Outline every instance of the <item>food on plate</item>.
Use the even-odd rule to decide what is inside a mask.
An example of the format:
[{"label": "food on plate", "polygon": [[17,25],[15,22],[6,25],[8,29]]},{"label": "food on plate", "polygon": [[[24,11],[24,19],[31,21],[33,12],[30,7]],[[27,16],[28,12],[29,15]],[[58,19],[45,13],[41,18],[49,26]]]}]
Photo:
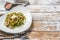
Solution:
[{"label": "food on plate", "polygon": [[5,20],[5,23],[4,23],[8,28],[15,29],[13,28],[18,27],[24,25],[24,23],[26,19],[26,17],[22,14],[24,13],[18,12],[13,12],[9,14],[8,14]]}]

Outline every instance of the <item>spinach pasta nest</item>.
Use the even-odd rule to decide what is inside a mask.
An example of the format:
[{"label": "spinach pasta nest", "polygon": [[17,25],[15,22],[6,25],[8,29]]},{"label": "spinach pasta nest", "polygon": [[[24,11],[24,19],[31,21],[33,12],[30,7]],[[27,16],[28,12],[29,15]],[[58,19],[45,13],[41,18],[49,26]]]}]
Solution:
[{"label": "spinach pasta nest", "polygon": [[9,28],[14,29],[12,28],[18,27],[22,25],[24,25],[24,20],[25,22],[26,18],[23,14],[24,13],[18,12],[13,12],[9,14],[8,14],[5,20],[5,24],[4,22],[5,26],[7,26]]}]

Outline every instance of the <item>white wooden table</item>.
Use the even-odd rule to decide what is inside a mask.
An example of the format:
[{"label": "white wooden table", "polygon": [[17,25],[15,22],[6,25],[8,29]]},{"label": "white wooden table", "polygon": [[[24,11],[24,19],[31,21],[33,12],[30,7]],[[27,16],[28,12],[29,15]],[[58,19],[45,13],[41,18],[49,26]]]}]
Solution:
[{"label": "white wooden table", "polygon": [[[59,3],[60,1],[59,0],[56,0],[54,1],[54,0],[45,0],[45,1],[44,0],[38,0],[38,1],[35,1],[35,0],[30,1],[32,5],[26,7],[30,10],[31,13],[33,18],[32,26],[31,27],[33,28],[31,29],[32,31],[28,34],[29,40],[60,40],[60,4]],[[14,40],[20,40],[20,38],[18,38],[16,39],[16,38]],[[36,4],[39,4],[39,5],[36,5]],[[12,38],[11,40],[13,40]],[[35,1],[35,2],[34,1]],[[34,2],[34,3],[33,2]],[[8,40],[8,39],[7,39]]]}]

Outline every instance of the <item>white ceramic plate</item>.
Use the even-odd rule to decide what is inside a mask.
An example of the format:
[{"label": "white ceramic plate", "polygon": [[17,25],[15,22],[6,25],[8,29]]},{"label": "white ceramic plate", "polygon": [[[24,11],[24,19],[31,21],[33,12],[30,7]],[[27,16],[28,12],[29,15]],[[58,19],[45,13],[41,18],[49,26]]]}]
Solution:
[{"label": "white ceramic plate", "polygon": [[[28,9],[24,7],[19,5],[20,6],[17,6],[12,9],[0,18],[0,30],[1,30],[8,33],[20,33],[28,29],[30,26],[32,22],[32,18],[31,14],[28,10]],[[25,24],[20,27],[15,28],[14,30],[6,27],[4,24],[5,20],[7,14],[11,12],[21,12],[25,15],[26,19]]]}]

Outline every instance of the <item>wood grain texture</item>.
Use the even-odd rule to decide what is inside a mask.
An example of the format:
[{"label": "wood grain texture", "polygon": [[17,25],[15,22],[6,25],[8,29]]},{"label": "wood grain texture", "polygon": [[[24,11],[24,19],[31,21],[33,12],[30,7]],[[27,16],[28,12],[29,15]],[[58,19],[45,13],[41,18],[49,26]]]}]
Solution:
[{"label": "wood grain texture", "polygon": [[[30,32],[29,31],[27,35],[29,37],[29,40],[60,40],[60,0],[37,0],[35,1],[35,0],[29,0],[31,4],[39,4],[39,5],[31,5],[29,7],[27,7],[30,11],[32,13],[32,18],[33,18],[32,25],[31,27],[32,27]],[[16,40],[19,40],[20,38],[16,39]],[[34,3],[33,3],[34,2]],[[9,35],[8,35],[9,36]],[[15,39],[14,40],[15,40]]]},{"label": "wood grain texture", "polygon": [[32,32],[27,36],[31,39],[29,40],[34,39],[36,39],[39,40],[37,39],[42,40],[56,40],[60,39],[60,36],[57,35],[60,35],[59,32],[47,32],[41,31],[39,32]]}]

